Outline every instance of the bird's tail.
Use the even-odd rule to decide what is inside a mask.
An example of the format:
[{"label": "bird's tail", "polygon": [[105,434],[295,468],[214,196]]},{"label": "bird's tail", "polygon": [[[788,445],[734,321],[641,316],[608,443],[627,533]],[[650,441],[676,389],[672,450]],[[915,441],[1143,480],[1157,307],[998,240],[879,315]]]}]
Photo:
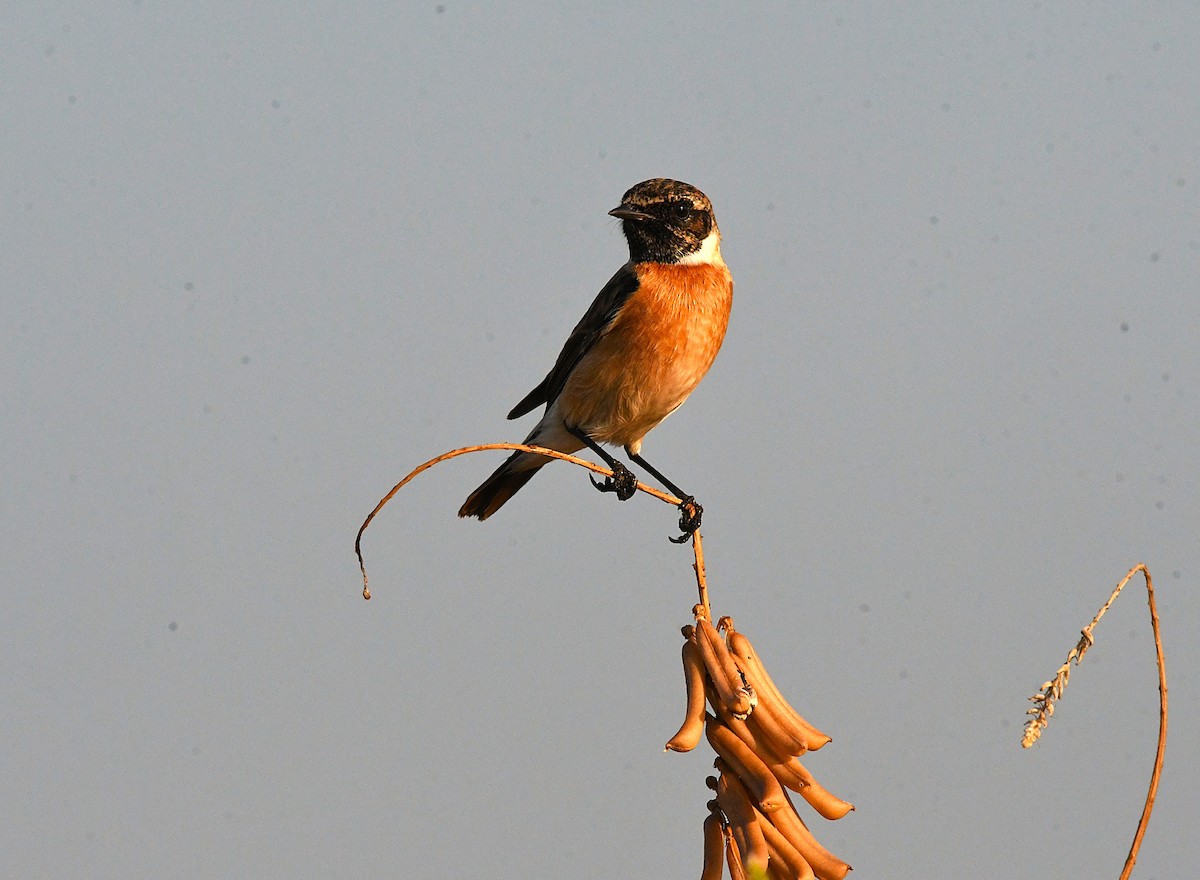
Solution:
[{"label": "bird's tail", "polygon": [[540,468],[552,460],[544,456],[521,452],[516,452],[511,456],[468,497],[458,512],[458,517],[476,517],[482,521],[491,516],[532,478]]}]

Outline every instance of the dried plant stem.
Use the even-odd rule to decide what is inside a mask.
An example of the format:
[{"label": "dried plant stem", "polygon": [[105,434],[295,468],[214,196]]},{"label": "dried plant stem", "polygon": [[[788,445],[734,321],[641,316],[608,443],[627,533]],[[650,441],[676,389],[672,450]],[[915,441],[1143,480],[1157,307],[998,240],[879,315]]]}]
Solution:
[{"label": "dried plant stem", "polygon": [[1159,729],[1156,755],[1147,797],[1135,836],[1119,880],[1127,880],[1131,874],[1148,824],[1155,800],[1162,770],[1166,742],[1168,715],[1168,695],[1165,668],[1165,662],[1159,627],[1159,621],[1151,577],[1149,571],[1143,563],[1130,570],[1125,579],[1127,581],[1139,570],[1143,573],[1148,594],[1148,601],[1155,644],[1159,679],[1160,707]]},{"label": "dried plant stem", "polygon": [[1041,691],[1030,698],[1036,705],[1026,713],[1033,716],[1027,723],[1022,742],[1024,749],[1033,746],[1053,714],[1055,701],[1062,697],[1067,685],[1072,664],[1078,665],[1087,651],[1094,643],[1093,630],[1128,582],[1140,571],[1144,576],[1156,652],[1160,696],[1159,729],[1156,755],[1147,796],[1141,817],[1120,880],[1129,880],[1146,830],[1156,797],[1164,758],[1168,721],[1168,693],[1165,669],[1165,660],[1151,575],[1147,567],[1140,563],[1129,570],[1088,626],[1081,631],[1081,637],[1053,678],[1043,684]]},{"label": "dried plant stem", "polygon": [[[374,518],[399,490],[422,472],[442,462],[462,455],[491,450],[508,450],[534,453],[566,461],[601,475],[612,476],[611,470],[578,457],[555,450],[534,445],[507,443],[495,443],[464,447],[446,452],[417,466],[390,490],[367,516],[356,535],[355,552],[359,562],[363,581],[363,599],[371,599],[361,546],[363,533]],[[693,543],[696,554],[696,569],[702,600],[707,607],[707,595],[703,571],[703,563],[699,532],[693,533]],[[638,482],[635,488],[673,506],[678,506],[683,501],[665,492]]]},{"label": "dried plant stem", "polygon": [[711,621],[712,617],[708,594],[702,542],[699,529],[693,535],[693,547],[695,559],[693,566],[696,576],[700,604],[703,608],[705,618]]}]

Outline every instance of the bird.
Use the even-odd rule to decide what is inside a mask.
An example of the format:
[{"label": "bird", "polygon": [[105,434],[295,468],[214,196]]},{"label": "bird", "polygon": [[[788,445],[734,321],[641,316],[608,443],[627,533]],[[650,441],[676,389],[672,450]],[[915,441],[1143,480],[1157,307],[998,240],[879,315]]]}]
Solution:
[{"label": "bird", "polygon": [[[698,529],[704,508],[640,456],[644,437],[687,399],[712,365],[724,340],[732,304],[733,280],[720,252],[721,236],[709,198],[692,184],[656,177],[633,185],[609,214],[619,220],[629,248],[629,259],[607,282],[571,332],[551,370],[507,415],[512,421],[545,404],[545,411],[524,442],[571,454],[587,447],[604,459],[613,475],[593,485],[626,501],[635,493],[637,482],[631,471],[598,444],[622,446],[627,456],[680,499],[680,543]],[[457,516],[488,520],[552,458],[518,450],[503,463],[464,501]]]}]

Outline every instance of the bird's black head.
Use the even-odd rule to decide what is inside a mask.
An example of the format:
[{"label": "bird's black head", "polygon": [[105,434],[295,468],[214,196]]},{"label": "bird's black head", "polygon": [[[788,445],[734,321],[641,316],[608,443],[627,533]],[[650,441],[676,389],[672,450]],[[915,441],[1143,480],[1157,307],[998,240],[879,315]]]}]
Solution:
[{"label": "bird's black head", "polygon": [[705,263],[714,261],[713,256],[719,253],[717,246],[719,235],[710,201],[700,190],[686,183],[664,178],[656,178],[639,183],[625,193],[619,206],[608,213],[621,220],[633,262],[684,263]]}]

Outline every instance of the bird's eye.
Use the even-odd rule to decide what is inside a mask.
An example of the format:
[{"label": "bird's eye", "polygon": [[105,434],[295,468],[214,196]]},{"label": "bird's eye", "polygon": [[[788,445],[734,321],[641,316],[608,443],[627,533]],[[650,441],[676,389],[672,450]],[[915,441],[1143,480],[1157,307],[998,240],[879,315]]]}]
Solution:
[{"label": "bird's eye", "polygon": [[677,202],[672,207],[672,214],[679,219],[687,219],[691,214],[693,209],[691,204],[684,202]]}]

